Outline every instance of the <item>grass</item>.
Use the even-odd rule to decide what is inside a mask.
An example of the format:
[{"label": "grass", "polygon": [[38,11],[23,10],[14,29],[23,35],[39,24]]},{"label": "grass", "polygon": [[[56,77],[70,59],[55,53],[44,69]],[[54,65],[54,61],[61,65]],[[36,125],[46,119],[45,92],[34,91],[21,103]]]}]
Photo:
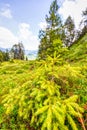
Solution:
[{"label": "grass", "polygon": [[85,36],[80,39],[77,43],[72,45],[69,49],[67,56],[66,54],[66,59],[67,59],[72,62],[74,63],[78,63],[79,61],[79,66],[84,59],[85,64],[87,61],[87,33]]}]

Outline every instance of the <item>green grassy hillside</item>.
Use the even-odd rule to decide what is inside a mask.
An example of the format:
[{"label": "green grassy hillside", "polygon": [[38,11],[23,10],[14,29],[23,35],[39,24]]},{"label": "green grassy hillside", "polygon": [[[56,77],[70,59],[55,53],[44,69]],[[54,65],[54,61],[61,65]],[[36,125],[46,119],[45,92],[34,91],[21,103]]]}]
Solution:
[{"label": "green grassy hillside", "polygon": [[69,48],[69,53],[68,51],[67,57],[69,61],[77,63],[78,62],[79,63],[83,62],[87,62],[87,33],[85,36],[81,38]]}]

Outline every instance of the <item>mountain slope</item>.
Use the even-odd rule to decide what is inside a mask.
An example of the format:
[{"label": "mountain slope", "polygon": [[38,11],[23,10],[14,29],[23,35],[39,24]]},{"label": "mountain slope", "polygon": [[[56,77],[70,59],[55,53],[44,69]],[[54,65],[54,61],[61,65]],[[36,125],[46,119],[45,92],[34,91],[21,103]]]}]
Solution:
[{"label": "mountain slope", "polygon": [[79,62],[83,61],[86,62],[87,60],[87,34],[84,36],[79,40],[78,41],[78,42],[72,45],[69,49],[68,53],[66,57],[69,61],[74,62]]}]

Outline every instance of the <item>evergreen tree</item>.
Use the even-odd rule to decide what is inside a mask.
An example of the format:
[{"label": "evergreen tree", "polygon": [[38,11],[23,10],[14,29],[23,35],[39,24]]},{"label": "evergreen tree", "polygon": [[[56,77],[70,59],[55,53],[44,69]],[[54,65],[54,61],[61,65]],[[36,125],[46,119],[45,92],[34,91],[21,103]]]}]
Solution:
[{"label": "evergreen tree", "polygon": [[6,52],[4,54],[4,59],[5,61],[9,61],[10,57],[9,56],[9,52],[6,48]]},{"label": "evergreen tree", "polygon": [[86,26],[87,28],[87,7],[84,12],[83,10],[83,12],[82,16],[84,17],[84,26]]},{"label": "evergreen tree", "polygon": [[81,25],[83,26],[82,31],[81,29],[80,36],[81,36],[85,35],[87,32],[87,9],[86,7],[85,11],[82,12],[83,19],[82,20],[80,24]]},{"label": "evergreen tree", "polygon": [[[63,35],[62,28],[62,24],[61,19],[58,13],[58,10],[59,8],[57,4],[57,0],[54,0],[51,5],[50,7],[49,14],[50,15],[46,15],[46,20],[45,18],[47,25],[46,29],[45,31],[41,30],[39,32],[40,43],[41,43],[39,47],[39,49],[38,54],[39,58],[44,59],[48,56],[46,55],[50,55],[49,51],[50,53],[49,49],[53,48],[52,47],[53,42],[55,39],[62,38],[62,33]],[[53,53],[52,50],[51,52]]]},{"label": "evergreen tree", "polygon": [[68,17],[65,22],[64,25],[65,34],[64,43],[65,46],[69,46],[74,42],[75,38],[75,25],[73,20],[70,15],[69,17],[68,15]]},{"label": "evergreen tree", "polygon": [[20,43],[18,44],[19,50],[19,59],[24,60],[24,47],[22,43]]},{"label": "evergreen tree", "polygon": [[7,61],[10,59],[9,55],[9,51],[7,49],[6,52],[0,50],[0,62]]},{"label": "evergreen tree", "polygon": [[24,60],[24,47],[22,43],[17,43],[19,44],[14,44],[11,50],[11,51],[13,55],[14,60],[15,59],[19,59]]},{"label": "evergreen tree", "polygon": [[84,36],[87,32],[87,7],[82,13],[82,19],[79,26],[80,28],[78,32],[77,39],[78,40]]},{"label": "evergreen tree", "polygon": [[0,51],[0,62],[4,61],[3,60],[3,54],[1,50]]}]

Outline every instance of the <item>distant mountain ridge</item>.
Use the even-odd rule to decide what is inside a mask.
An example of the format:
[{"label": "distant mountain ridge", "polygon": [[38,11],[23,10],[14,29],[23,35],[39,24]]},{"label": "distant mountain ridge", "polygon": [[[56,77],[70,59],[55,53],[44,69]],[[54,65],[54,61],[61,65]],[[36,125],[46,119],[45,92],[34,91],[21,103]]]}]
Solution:
[{"label": "distant mountain ridge", "polygon": [[7,49],[5,48],[0,47],[0,50],[5,52]]},{"label": "distant mountain ridge", "polygon": [[36,59],[38,51],[39,50],[25,50],[25,54],[28,58],[28,59],[32,60]]}]

